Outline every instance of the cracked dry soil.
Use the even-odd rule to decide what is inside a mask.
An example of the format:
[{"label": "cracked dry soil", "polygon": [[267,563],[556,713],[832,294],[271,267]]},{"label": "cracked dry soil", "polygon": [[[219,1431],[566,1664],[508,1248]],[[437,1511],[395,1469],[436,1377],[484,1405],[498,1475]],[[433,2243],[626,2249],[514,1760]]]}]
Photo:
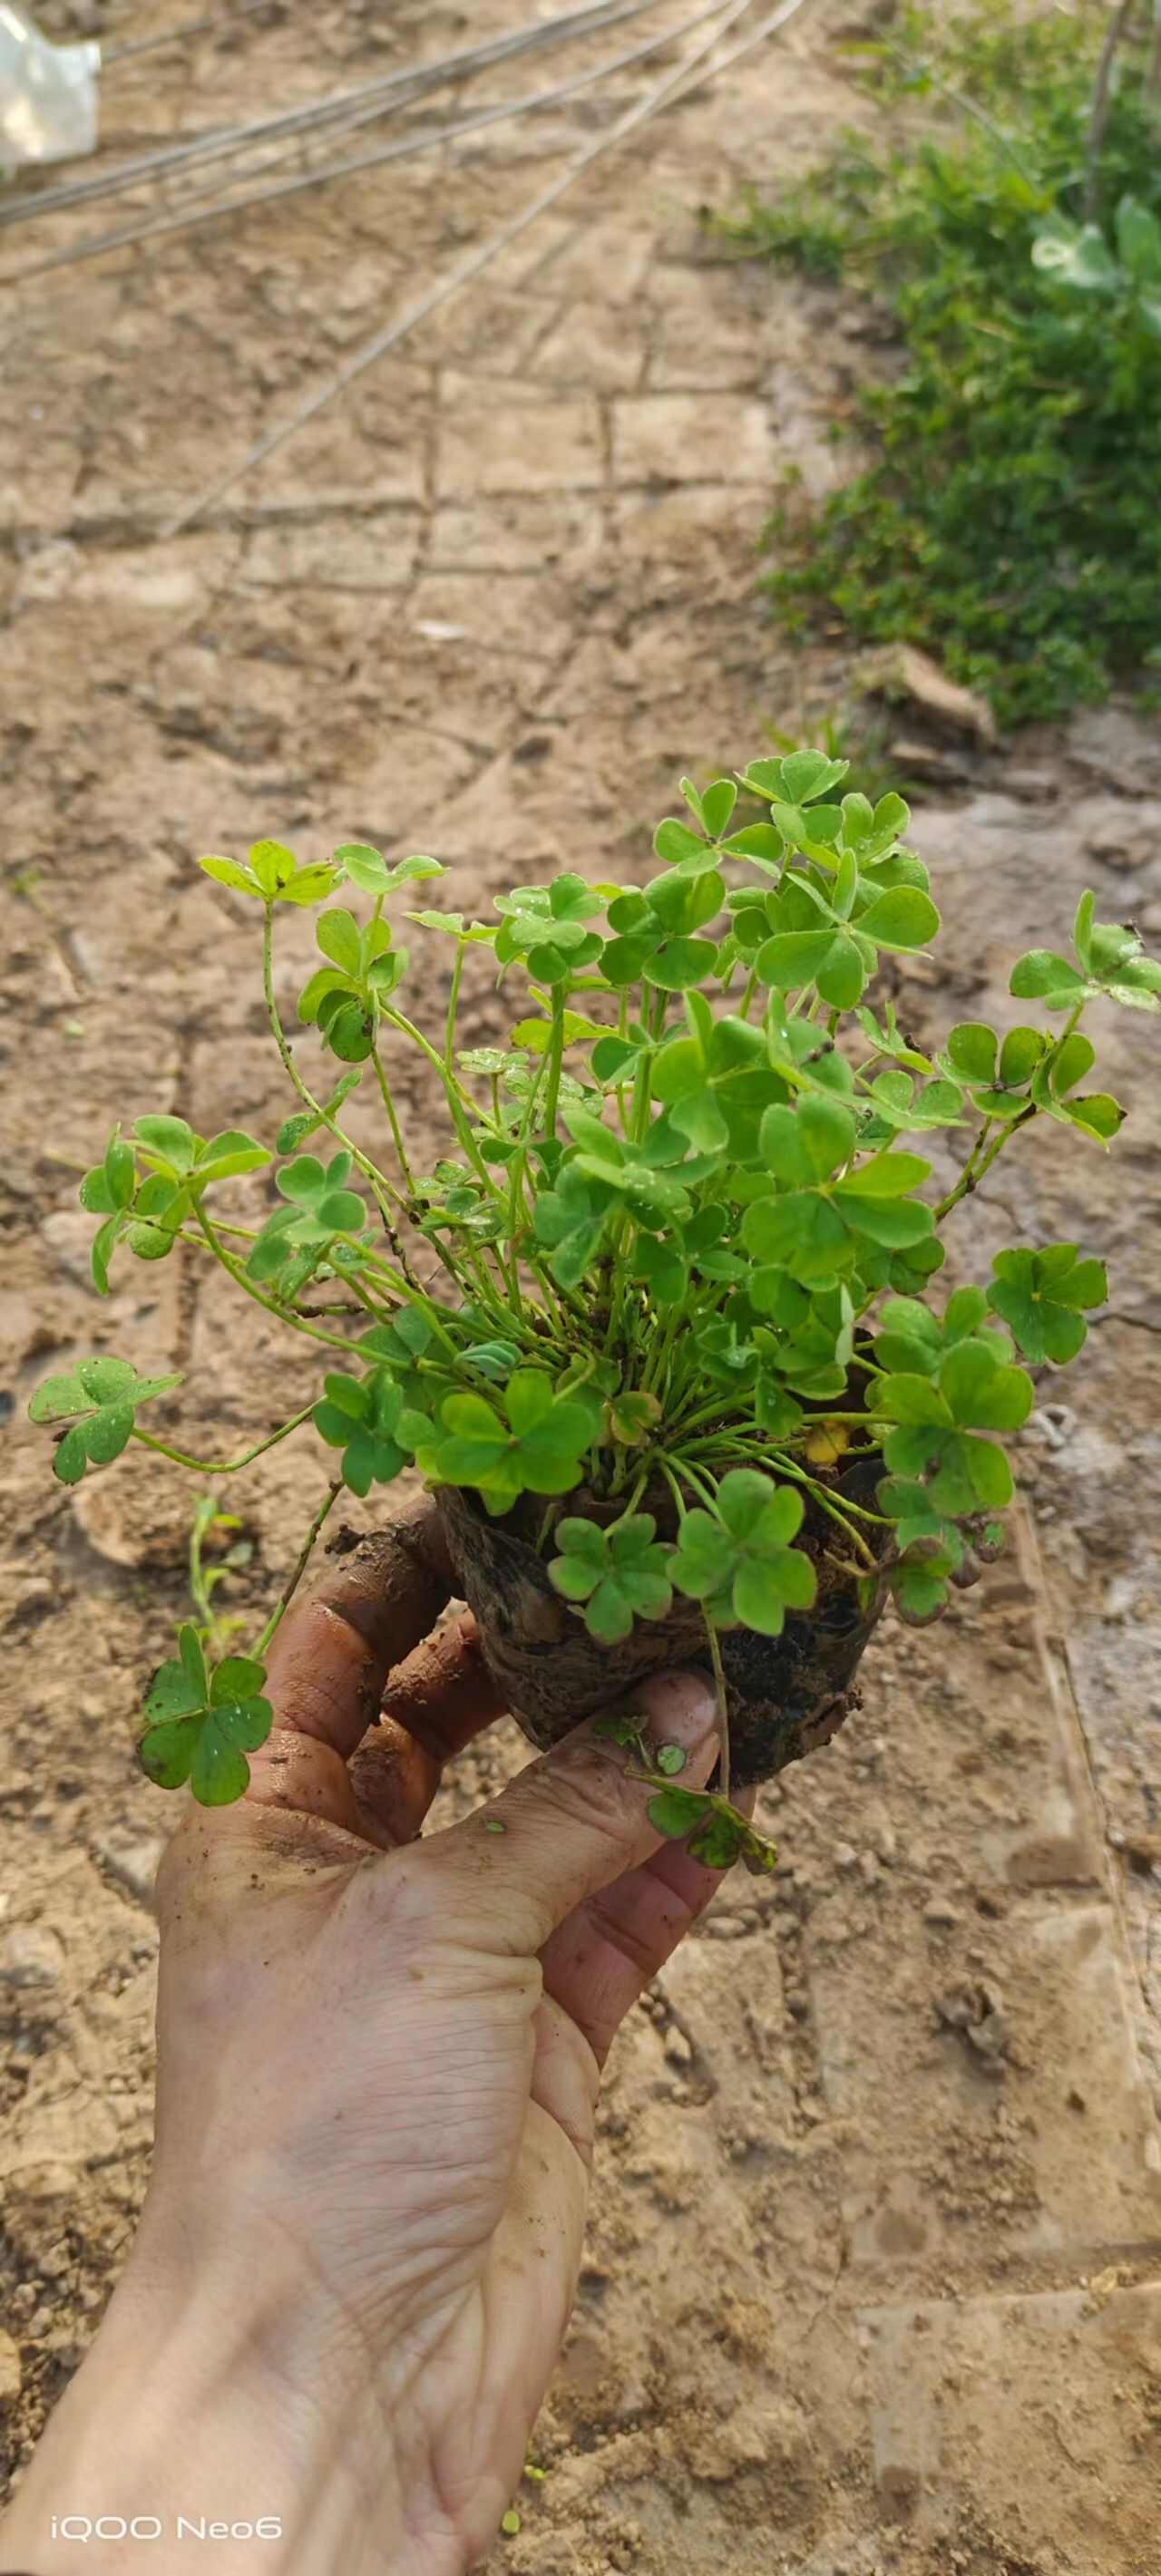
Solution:
[{"label": "cracked dry soil", "polygon": [[[702,92],[605,165],[462,299],[181,540],[157,536],[168,516],[425,277],[530,196],[592,124],[561,114],[139,253],[57,272],[10,294],[0,406],[0,763],[4,784],[4,1092],[0,1609],[5,1701],[0,2008],[5,2316],[0,2345],[0,2447],[17,2468],[86,2341],[124,2253],[148,2164],[154,1935],[148,1897],[166,1810],[131,1765],[131,1713],[182,1604],[187,1493],[152,1459],[62,1493],[23,1409],[44,1368],[98,1347],[183,1369],[182,1436],[212,1450],[306,1400],[313,1367],[186,1267],[122,1269],[108,1304],[92,1296],[75,1185],[117,1116],[179,1105],[200,1126],[273,1126],[282,1111],[243,908],[196,873],[195,854],[273,831],[315,852],[339,836],[433,849],[455,864],[447,899],[479,910],[505,882],[565,863],[631,877],[680,771],[744,759],[771,721],[799,733],[850,687],[840,638],[790,650],[753,602],[754,550],[777,466],[793,457],[817,488],[836,470],[826,433],[873,353],[860,310],[756,268],[708,264],[694,209],[815,149],[823,120],[862,112],[835,65],[836,11],[819,9],[737,80]],[[1114,1299],[1065,1387],[1049,1383],[1021,1448],[1018,1544],[933,1632],[883,1628],[865,1663],[864,1705],[833,1744],[762,1797],[783,1861],[771,1884],[737,1881],[646,1999],[614,2058],[581,2296],[533,2452],[550,2474],[519,2497],[524,2527],[489,2563],[525,2576],[1157,2576],[1161,2029],[1158,1497],[1158,1092],[1148,1027],[1123,1018],[1101,1029],[1107,1075],[1134,1113],[1114,1158],[1032,1135],[974,1205],[958,1258],[978,1271],[1003,1233],[1075,1236],[1109,1254]],[[1063,931],[1086,881],[1105,912],[1161,927],[1161,757],[1155,728],[1115,706],[999,753],[931,743],[915,827],[950,923],[939,969],[907,965],[899,997],[920,1035],[967,1011],[1012,1016],[1006,974],[1019,948]],[[502,0],[469,11],[272,10],[107,84],[107,156],[225,118],[245,95],[293,101],[505,25]],[[310,1448],[295,1442],[247,1472],[230,1496],[254,1550],[227,1603],[254,1612],[295,1547]],[[522,1757],[505,1727],[466,1757],[444,1796],[455,1814]],[[310,953],[310,924],[291,923],[278,974],[289,999]],[[414,1072],[403,1093],[412,1133],[432,1138],[432,1099]],[[414,1008],[437,1014],[439,966],[417,959]],[[484,983],[467,1017],[476,1042],[498,1026]],[[96,9],[115,35],[161,22]]]}]

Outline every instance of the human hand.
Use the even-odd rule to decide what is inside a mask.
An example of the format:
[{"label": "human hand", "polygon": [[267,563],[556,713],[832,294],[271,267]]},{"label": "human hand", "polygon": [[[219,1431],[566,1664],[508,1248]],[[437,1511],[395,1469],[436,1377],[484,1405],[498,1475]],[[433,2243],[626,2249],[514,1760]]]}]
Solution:
[{"label": "human hand", "polygon": [[[425,1502],[354,1553],[282,1624],[267,1662],[276,1723],[243,1803],[215,1814],[191,1809],[162,1863],[157,2154],[140,2236],[105,2328],[105,2385],[118,2387],[122,2444],[141,2415],[147,2458],[175,2444],[177,2406],[187,2458],[205,2452],[212,2510],[228,2522],[276,2515],[296,2571],[406,2569],[409,2576],[458,2576],[489,2544],[522,2470],[528,2434],[560,2345],[580,2262],[600,2070],[620,2021],[714,1891],[718,1877],[653,1832],[624,1754],[584,1727],[468,1820],[417,1842],[443,1763],[498,1713],[468,1616],[427,1637],[452,1588],[433,1509]],[[655,1740],[683,1745],[689,1786],[705,1784],[717,1753],[712,1693],[698,1674],[653,1680],[637,1694]],[[83,2371],[32,2467],[30,2501],[70,2404],[83,2400]],[[162,2509],[72,2504],[45,2491],[48,2512]],[[22,2527],[26,2564],[57,2565]],[[394,1674],[385,1721],[375,1725],[388,1672]]]}]

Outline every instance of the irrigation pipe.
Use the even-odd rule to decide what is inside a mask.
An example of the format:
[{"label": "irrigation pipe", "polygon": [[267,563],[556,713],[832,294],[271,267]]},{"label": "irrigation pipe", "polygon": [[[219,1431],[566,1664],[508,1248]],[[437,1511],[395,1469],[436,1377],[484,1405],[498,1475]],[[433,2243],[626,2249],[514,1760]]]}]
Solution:
[{"label": "irrigation pipe", "polygon": [[109,195],[123,192],[199,161],[227,156],[255,145],[347,123],[369,101],[377,114],[379,101],[405,91],[404,104],[428,88],[450,86],[461,78],[523,54],[596,32],[657,7],[656,0],[596,0],[596,4],[566,13],[535,28],[518,30],[432,62],[403,68],[353,90],[334,93],[306,108],[283,111],[234,128],[222,128],[143,154],[104,173],[24,194],[0,205],[0,229]]},{"label": "irrigation pipe", "polygon": [[[600,137],[577,154],[564,173],[401,316],[372,337],[280,425],[252,447],[233,469],[198,495],[162,532],[169,539],[184,531],[325,408],[357,378],[404,339],[464,285],[482,272],[498,254],[562,199],[594,163],[640,128],[699,72],[724,35],[748,10],[752,0],[733,0],[721,25],[679,66]],[[781,4],[713,68],[715,78],[780,30],[806,5],[806,0],[781,0]],[[699,14],[703,18],[720,14],[718,5]],[[673,40],[672,34],[658,40],[656,49]]]},{"label": "irrigation pipe", "polygon": [[232,11],[185,22],[175,29],[148,37],[108,46],[101,44],[101,69],[103,73],[113,66],[141,55],[184,42],[204,33],[228,33],[242,20],[271,5],[271,0],[238,0],[238,4]]},{"label": "irrigation pipe", "polygon": [[[397,141],[349,158],[329,162],[243,195],[220,197],[199,207],[179,209],[101,234],[0,276],[0,287],[9,286],[111,251],[183,231],[263,205],[301,191],[425,152],[498,123],[563,104],[580,92],[610,78],[658,50],[659,41],[674,42],[702,22],[710,12],[705,10],[676,26],[664,40],[653,38],[562,84],[516,101],[501,102],[459,120],[421,128]],[[725,6],[725,0],[710,0],[713,14]]]}]

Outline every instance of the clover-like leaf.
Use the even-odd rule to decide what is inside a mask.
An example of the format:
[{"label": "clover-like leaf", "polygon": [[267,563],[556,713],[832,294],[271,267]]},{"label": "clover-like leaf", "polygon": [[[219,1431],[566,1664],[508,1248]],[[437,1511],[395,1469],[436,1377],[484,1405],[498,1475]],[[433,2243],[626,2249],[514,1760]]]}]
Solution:
[{"label": "clover-like leaf", "polygon": [[936,1377],[907,1371],[890,1374],[876,1385],[871,1402],[875,1414],[893,1426],[883,1440],[883,1454],[891,1475],[906,1480],[928,1480],[931,1504],[948,1519],[1002,1508],[1012,1499],[1012,1471],[1002,1447],[979,1432],[1017,1430],[1026,1419],[1035,1395],[1030,1377],[998,1356],[993,1337],[975,1334],[961,1340],[943,1354]]},{"label": "clover-like leaf", "polygon": [[599,1406],[592,1400],[575,1394],[560,1396],[547,1372],[526,1367],[513,1373],[497,1402],[474,1392],[450,1395],[441,1403],[438,1426],[416,1449],[419,1470],[428,1480],[477,1490],[493,1515],[508,1510],[522,1491],[545,1495],[566,1493],[580,1481],[581,1463],[599,1428]]},{"label": "clover-like leaf", "polygon": [[714,1512],[697,1508],[684,1515],[670,1569],[677,1590],[705,1604],[726,1597],[733,1620],[765,1636],[780,1635],[787,1611],[809,1608],[815,1596],[816,1576],[810,1558],[790,1544],[802,1524],[804,1505],[797,1487],[776,1485],[760,1471],[739,1468],[726,1473],[718,1488]]},{"label": "clover-like leaf", "polygon": [[208,875],[232,889],[261,901],[265,906],[286,901],[300,907],[323,899],[339,882],[338,870],[330,863],[301,866],[292,851],[276,841],[264,839],[252,845],[247,864],[227,856],[213,855],[201,858],[199,864]]},{"label": "clover-like leaf", "polygon": [[73,1369],[44,1379],[31,1398],[28,1415],[39,1425],[70,1420],[72,1426],[58,1442],[53,1459],[53,1473],[65,1484],[79,1483],[89,1465],[102,1466],[112,1462],[125,1449],[134,1430],[137,1408],[168,1394],[183,1382],[181,1373],[152,1378],[141,1377],[133,1364],[113,1357],[99,1357],[80,1362]]},{"label": "clover-like leaf", "polygon": [[1024,1356],[1036,1366],[1048,1360],[1062,1365],[1077,1355],[1088,1333],[1083,1311],[1104,1303],[1109,1292],[1104,1264],[1094,1257],[1083,1258],[1076,1244],[1061,1243],[1033,1251],[1016,1248],[999,1252],[993,1263],[995,1277],[987,1292],[988,1303],[1010,1328]]},{"label": "clover-like leaf", "polygon": [[647,1814],[656,1831],[667,1839],[682,1839],[705,1821],[707,1814],[712,1813],[706,1794],[668,1787],[653,1796],[647,1803]]},{"label": "clover-like leaf", "polygon": [[324,1377],[324,1396],[314,1408],[312,1419],[323,1440],[342,1451],[342,1480],[352,1492],[365,1497],[373,1483],[390,1483],[402,1472],[412,1453],[412,1445],[401,1434],[400,1425],[408,1392],[385,1364],[373,1368],[361,1381],[338,1371]]},{"label": "clover-like leaf", "polygon": [[367,1212],[362,1199],[347,1186],[353,1159],[345,1149],[334,1155],[325,1166],[313,1155],[299,1155],[277,1172],[276,1187],[287,1204],[275,1211],[265,1224],[249,1256],[248,1271],[257,1282],[277,1282],[284,1294],[288,1293],[288,1268],[298,1268],[298,1276],[307,1277],[337,1236],[358,1234],[366,1223]]},{"label": "clover-like leaf", "polygon": [[577,1516],[561,1520],[555,1535],[560,1553],[548,1567],[550,1580],[565,1599],[584,1606],[585,1623],[591,1635],[603,1644],[616,1644],[631,1633],[635,1618],[658,1619],[668,1614],[673,1592],[667,1573],[669,1549],[656,1543],[656,1522],[650,1514],[634,1514],[607,1529]]},{"label": "clover-like leaf", "polygon": [[143,1708],[147,1723],[138,1745],[138,1759],[147,1776],[157,1785],[172,1790],[188,1781],[196,1800],[205,1806],[235,1803],[249,1785],[250,1767],[245,1756],[267,1740],[273,1721],[273,1707],[263,1692],[265,1668],[257,1659],[229,1655],[212,1671],[208,1670],[202,1638],[190,1623],[178,1630],[178,1657],[163,1664],[153,1679]]},{"label": "clover-like leaf", "polygon": [[343,843],[333,853],[334,867],[360,891],[381,897],[395,891],[402,885],[440,877],[447,872],[443,864],[429,856],[415,854],[391,863],[374,847],[360,843]]}]

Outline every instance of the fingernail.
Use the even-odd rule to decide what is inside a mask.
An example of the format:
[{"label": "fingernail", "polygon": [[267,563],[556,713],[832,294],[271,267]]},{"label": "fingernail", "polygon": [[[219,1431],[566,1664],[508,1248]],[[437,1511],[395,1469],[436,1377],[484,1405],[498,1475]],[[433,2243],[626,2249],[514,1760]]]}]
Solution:
[{"label": "fingernail", "polygon": [[689,1753],[717,1733],[717,1709],[713,1687],[697,1671],[687,1670],[653,1677],[642,1686],[638,1701],[647,1717],[650,1737],[656,1743],[676,1743]]}]

